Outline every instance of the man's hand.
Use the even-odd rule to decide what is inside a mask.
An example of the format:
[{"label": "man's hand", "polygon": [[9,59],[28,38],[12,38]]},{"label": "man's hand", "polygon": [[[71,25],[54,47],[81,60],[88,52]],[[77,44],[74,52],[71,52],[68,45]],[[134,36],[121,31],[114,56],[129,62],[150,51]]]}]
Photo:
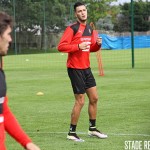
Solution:
[{"label": "man's hand", "polygon": [[40,148],[36,145],[33,143],[28,143],[26,146],[26,150],[40,150]]},{"label": "man's hand", "polygon": [[78,48],[84,51],[89,51],[91,42],[83,42],[78,45],[80,47]]},{"label": "man's hand", "polygon": [[102,43],[102,37],[98,37],[96,41],[98,45],[101,45]]}]

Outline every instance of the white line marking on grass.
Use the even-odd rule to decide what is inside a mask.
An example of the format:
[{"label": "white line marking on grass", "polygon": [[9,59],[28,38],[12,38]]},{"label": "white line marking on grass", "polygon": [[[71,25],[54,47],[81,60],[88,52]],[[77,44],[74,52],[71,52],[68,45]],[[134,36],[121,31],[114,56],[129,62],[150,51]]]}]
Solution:
[{"label": "white line marking on grass", "polygon": [[117,133],[119,134],[114,133],[110,133],[109,135],[118,136],[139,136],[150,137],[150,135],[148,134],[129,134]]},{"label": "white line marking on grass", "polygon": [[[117,136],[137,136],[150,137],[150,135],[148,134],[131,134],[117,133],[107,133],[108,135]],[[33,134],[31,133],[42,134],[68,134],[68,132],[42,132],[39,131],[35,132],[27,132],[29,133]],[[87,133],[85,132],[76,132],[79,134],[87,135]]]}]

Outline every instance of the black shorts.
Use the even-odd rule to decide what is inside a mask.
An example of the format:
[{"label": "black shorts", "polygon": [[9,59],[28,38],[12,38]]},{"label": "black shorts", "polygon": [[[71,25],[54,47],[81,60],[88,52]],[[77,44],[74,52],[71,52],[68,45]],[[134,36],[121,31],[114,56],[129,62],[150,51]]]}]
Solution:
[{"label": "black shorts", "polygon": [[93,75],[90,68],[86,69],[80,69],[68,68],[68,75],[71,81],[72,86],[74,94],[83,94],[87,91],[86,90],[92,87],[96,86],[96,83]]}]

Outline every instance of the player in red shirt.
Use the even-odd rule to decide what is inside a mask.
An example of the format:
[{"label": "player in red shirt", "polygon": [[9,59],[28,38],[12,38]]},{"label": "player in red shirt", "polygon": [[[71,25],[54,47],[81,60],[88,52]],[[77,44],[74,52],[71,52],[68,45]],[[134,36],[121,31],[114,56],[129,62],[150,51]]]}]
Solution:
[{"label": "player in red shirt", "polygon": [[17,141],[27,150],[40,150],[40,148],[34,144],[28,136],[22,129],[16,119],[12,112],[10,110],[7,103],[8,103],[8,99],[6,96],[6,86],[5,75],[3,70],[1,66],[2,66],[2,56],[4,56],[6,55],[8,50],[9,44],[12,40],[10,35],[12,30],[12,21],[11,17],[7,14],[3,12],[0,12],[0,150],[6,150],[5,143],[5,131],[7,132]]},{"label": "player in red shirt", "polygon": [[101,46],[102,40],[95,35],[97,35],[95,31],[87,24],[87,11],[86,7],[83,3],[79,2],[77,2],[74,6],[74,10],[77,21],[76,23],[72,25],[67,27],[60,41],[58,46],[58,50],[61,52],[68,53],[67,66],[68,74],[71,81],[72,86],[75,98],[75,102],[74,106],[72,110],[70,128],[68,135],[67,134],[67,139],[81,142],[85,141],[78,137],[76,133],[76,128],[82,107],[83,107],[85,99],[85,93],[86,93],[89,99],[88,114],[89,112],[89,128],[88,135],[93,136],[95,136],[99,138],[108,138],[105,134],[100,132],[96,127],[96,123],[97,107],[98,97],[95,80],[90,68],[90,62],[89,58],[90,52],[94,52],[99,50]]}]

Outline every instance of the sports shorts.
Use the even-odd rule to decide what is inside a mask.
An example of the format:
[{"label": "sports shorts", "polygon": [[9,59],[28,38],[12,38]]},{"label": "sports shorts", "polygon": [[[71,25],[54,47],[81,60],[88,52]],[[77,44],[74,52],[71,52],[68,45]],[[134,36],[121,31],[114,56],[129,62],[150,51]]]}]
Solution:
[{"label": "sports shorts", "polygon": [[92,87],[96,86],[96,82],[93,75],[91,71],[91,68],[84,69],[80,69],[68,68],[67,71],[68,71],[68,75],[70,79],[72,86],[72,87],[74,94],[83,94],[87,91],[86,90]]}]

